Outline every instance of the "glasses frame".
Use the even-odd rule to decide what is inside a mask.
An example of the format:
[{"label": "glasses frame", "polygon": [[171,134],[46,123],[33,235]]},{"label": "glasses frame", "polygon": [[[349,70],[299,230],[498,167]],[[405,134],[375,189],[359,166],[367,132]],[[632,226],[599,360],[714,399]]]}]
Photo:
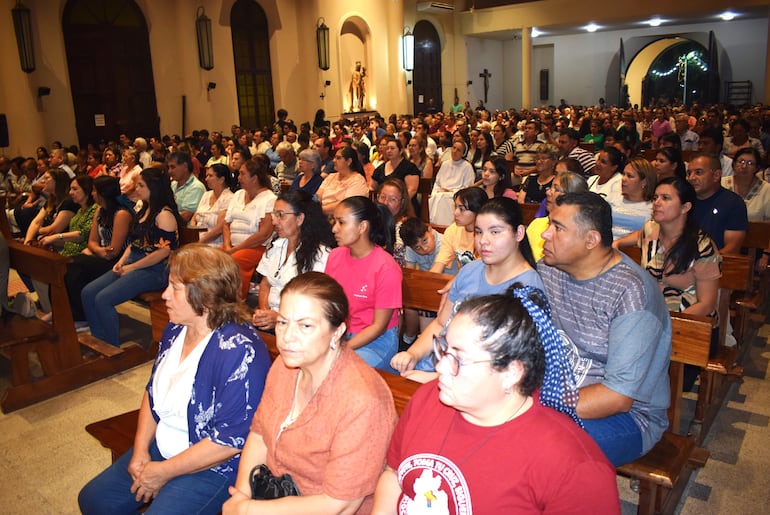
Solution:
[{"label": "glasses frame", "polygon": [[275,218],[279,220],[283,220],[286,216],[291,215],[297,216],[299,214],[295,212],[275,211],[271,213],[271,217]]},{"label": "glasses frame", "polygon": [[465,360],[461,361],[456,355],[448,351],[448,343],[444,334],[433,335],[433,363],[435,368],[444,357],[449,357],[450,369],[451,374],[454,378],[458,376],[461,367],[465,365],[471,365],[483,363],[491,363],[495,360],[490,359],[486,360]]}]

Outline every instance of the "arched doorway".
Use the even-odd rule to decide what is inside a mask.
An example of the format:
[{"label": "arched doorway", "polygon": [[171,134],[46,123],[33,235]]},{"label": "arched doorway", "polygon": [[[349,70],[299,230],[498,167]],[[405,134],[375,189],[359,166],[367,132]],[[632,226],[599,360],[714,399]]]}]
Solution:
[{"label": "arched doorway", "polygon": [[415,26],[414,33],[415,38],[413,84],[413,93],[414,113],[426,113],[434,109],[441,110],[443,105],[441,75],[441,46],[438,34],[434,26],[426,20],[419,20]]},{"label": "arched doorway", "polygon": [[719,74],[715,51],[706,49],[702,44],[689,38],[677,37],[669,37],[653,41],[639,51],[629,64],[625,78],[630,104],[642,105],[683,103],[689,105],[696,101],[703,105],[716,102],[718,91],[713,84],[719,84]]},{"label": "arched doorway", "polygon": [[65,7],[63,15],[63,31],[79,144],[84,147],[87,143],[98,143],[99,139],[116,140],[122,132],[130,137],[159,135],[159,119],[157,111],[147,25],[143,14],[133,0],[70,0]]},{"label": "arched doorway", "polygon": [[376,108],[376,92],[374,86],[376,72],[370,51],[371,33],[368,25],[365,20],[358,16],[350,16],[341,24],[339,40],[340,68],[343,99],[342,104],[344,113],[353,113],[364,112]]},{"label": "arched doorway", "polygon": [[270,126],[273,121],[274,105],[272,79],[270,63],[269,36],[267,18],[263,9],[254,0],[237,0],[231,10],[230,17],[240,124],[243,128],[260,129]]}]

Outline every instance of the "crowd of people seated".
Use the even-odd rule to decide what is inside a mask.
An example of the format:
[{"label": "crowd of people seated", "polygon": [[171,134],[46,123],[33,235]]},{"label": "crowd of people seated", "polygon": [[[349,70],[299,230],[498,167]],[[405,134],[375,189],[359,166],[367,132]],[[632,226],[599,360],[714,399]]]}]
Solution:
[{"label": "crowd of people seated", "polygon": [[[132,509],[154,498],[151,511],[187,501],[207,512],[244,513],[259,503],[292,511],[392,512],[435,505],[496,510],[559,508],[566,497],[590,511],[618,512],[613,468],[648,453],[667,426],[671,326],[668,310],[715,316],[721,254],[739,252],[749,220],[770,221],[765,161],[770,109],[700,110],[697,105],[635,109],[560,107],[490,113],[484,109],[327,123],[323,112],[298,129],[282,109],[274,126],[252,131],[233,126],[230,135],[202,130],[185,137],[127,138],[84,149],[38,148],[35,158],[0,159],[8,219],[26,244],[43,246],[73,257],[65,277],[76,327],[114,346],[121,345],[116,306],[142,292],[162,290],[170,318],[141,409],[135,449],[82,489],[80,501],[83,512]],[[454,275],[438,313],[402,309],[402,266]],[[389,391],[370,367],[426,383],[397,424]],[[251,492],[261,465],[294,479],[295,497],[253,500]],[[269,359],[256,329],[275,335],[280,356],[268,373]],[[494,471],[507,465],[541,471],[500,482]],[[419,179],[433,179],[428,212],[420,216]],[[25,280],[38,294],[42,318],[51,319],[45,284]],[[641,268],[617,249],[632,244],[642,249]],[[535,220],[525,225],[519,202],[539,205]],[[561,443],[544,457],[530,452],[544,439]],[[197,229],[199,243],[180,246],[180,230]],[[245,311],[251,283],[258,289],[256,309]],[[758,265],[767,266],[770,242]],[[688,376],[687,387],[698,378],[696,368]],[[556,492],[547,477],[559,478]]]}]

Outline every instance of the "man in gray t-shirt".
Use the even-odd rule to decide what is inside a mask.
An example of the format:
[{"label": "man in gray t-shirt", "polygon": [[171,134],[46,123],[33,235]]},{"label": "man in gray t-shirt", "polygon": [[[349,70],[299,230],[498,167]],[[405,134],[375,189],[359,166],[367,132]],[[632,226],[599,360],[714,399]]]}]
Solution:
[{"label": "man in gray t-shirt", "polygon": [[544,256],[538,267],[553,314],[554,322],[565,342],[579,389],[578,414],[583,420],[585,427],[615,466],[631,461],[649,451],[660,438],[668,423],[666,412],[670,401],[668,371],[671,349],[671,323],[664,299],[652,277],[627,257],[612,249],[612,229],[611,209],[605,200],[593,193],[572,193],[561,196],[550,216],[550,225],[544,234]]}]

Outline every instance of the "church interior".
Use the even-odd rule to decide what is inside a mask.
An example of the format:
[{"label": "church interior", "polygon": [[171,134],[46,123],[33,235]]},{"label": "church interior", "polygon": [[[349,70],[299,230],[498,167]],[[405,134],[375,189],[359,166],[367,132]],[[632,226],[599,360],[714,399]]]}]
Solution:
[{"label": "church interior", "polygon": [[[629,2],[598,0],[589,5],[568,0],[368,0],[355,3],[341,0],[0,0],[0,127],[0,156],[34,155],[36,147],[56,141],[83,146],[127,134],[134,136],[186,135],[199,128],[228,134],[233,124],[253,129],[271,125],[280,107],[297,123],[312,121],[315,111],[323,108],[329,121],[360,116],[421,113],[432,107],[447,112],[455,98],[474,107],[481,101],[489,111],[566,104],[588,106],[648,103],[655,94],[648,79],[653,70],[672,73],[664,67],[666,55],[686,45],[702,57],[703,81],[683,91],[705,104],[734,102],[727,83],[751,84],[743,104],[767,103],[770,98],[770,3],[766,0],[696,0]],[[0,480],[4,485],[0,494],[4,513],[77,513],[77,492],[84,482],[109,464],[109,451],[83,430],[88,423],[137,408],[152,364],[147,363],[79,389],[0,416]],[[770,480],[766,473],[770,432],[770,362],[768,313],[761,313],[761,324],[747,354],[742,381],[734,382],[704,445],[710,452],[708,464],[693,474],[674,512],[685,514],[763,513],[770,504]],[[121,308],[122,338],[147,346],[151,335],[148,310],[128,303]],[[617,477],[623,514],[637,513],[636,494],[627,478]],[[24,9],[25,38],[18,37],[13,10]],[[6,360],[0,360],[0,388],[8,387],[11,371]],[[696,396],[686,394],[684,412],[692,414]]]}]

